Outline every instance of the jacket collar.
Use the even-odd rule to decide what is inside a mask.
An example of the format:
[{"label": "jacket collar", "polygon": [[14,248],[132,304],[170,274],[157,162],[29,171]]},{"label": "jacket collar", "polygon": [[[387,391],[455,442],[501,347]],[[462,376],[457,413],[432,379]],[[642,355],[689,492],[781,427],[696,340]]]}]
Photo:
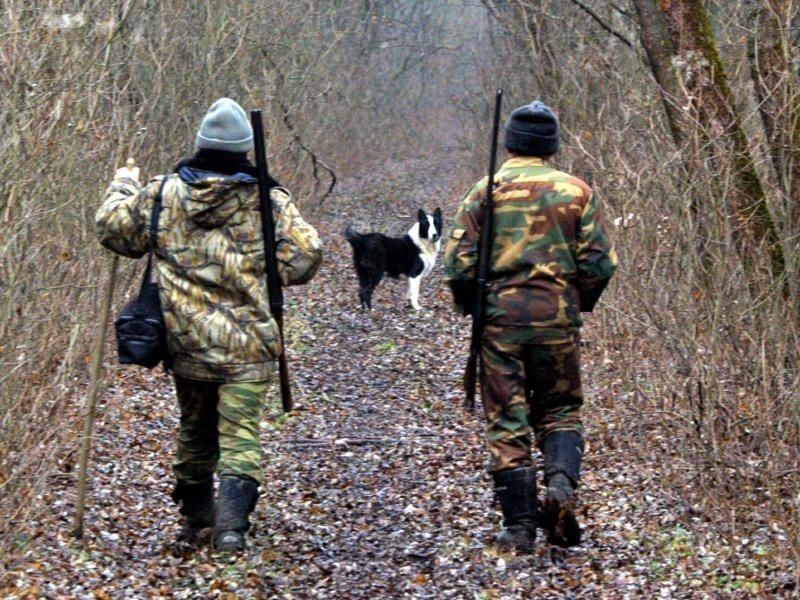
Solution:
[{"label": "jacket collar", "polygon": [[247,173],[238,172],[231,174],[225,174],[217,172],[194,168],[187,166],[181,166],[176,170],[182,180],[189,185],[194,185],[209,179],[213,179],[231,181],[241,183],[257,183],[258,179]]},{"label": "jacket collar", "polygon": [[517,156],[507,160],[503,163],[502,168],[538,167],[542,166],[546,166],[545,160],[540,157]]}]

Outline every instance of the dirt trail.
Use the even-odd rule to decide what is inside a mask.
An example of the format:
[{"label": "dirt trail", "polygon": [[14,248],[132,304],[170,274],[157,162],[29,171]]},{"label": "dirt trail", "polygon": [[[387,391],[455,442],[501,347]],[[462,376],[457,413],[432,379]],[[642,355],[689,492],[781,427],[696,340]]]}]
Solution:
[{"label": "dirt trail", "polygon": [[470,322],[452,313],[439,265],[422,287],[420,312],[405,307],[404,283],[388,280],[379,285],[371,313],[358,309],[356,279],[341,231],[348,222],[398,235],[411,225],[421,197],[427,210],[441,205],[449,225],[462,190],[449,190],[439,166],[412,161],[381,168],[381,182],[370,178],[345,182],[317,213],[309,215],[325,241],[325,264],[309,286],[286,290],[287,339],[297,410],[289,417],[280,416],[278,396],[272,393],[263,437],[266,483],[256,511],[248,553],[239,562],[220,559],[207,551],[176,553],[170,544],[178,530],[176,512],[170,501],[172,444],[177,417],[168,377],[114,367],[96,429],[85,542],[79,543],[69,537],[75,491],[74,471],[53,478],[40,519],[20,541],[21,559],[13,563],[0,588],[4,597],[98,598],[372,598],[376,597],[461,598],[571,598],[704,597],[708,584],[706,568],[698,563],[696,576],[692,577],[679,550],[669,550],[662,539],[641,534],[649,527],[673,532],[676,501],[652,484],[653,474],[599,444],[593,434],[604,413],[592,409],[591,356],[584,371],[589,399],[587,414],[588,450],[581,493],[586,543],[569,551],[552,548],[542,541],[535,556],[498,555],[489,544],[501,516],[493,504],[480,416],[462,412],[460,383]]}]

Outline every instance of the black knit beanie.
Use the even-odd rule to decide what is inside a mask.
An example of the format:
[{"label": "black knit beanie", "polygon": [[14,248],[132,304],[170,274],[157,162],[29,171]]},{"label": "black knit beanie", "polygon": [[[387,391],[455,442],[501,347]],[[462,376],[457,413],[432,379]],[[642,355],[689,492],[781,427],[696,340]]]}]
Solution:
[{"label": "black knit beanie", "polygon": [[556,153],[559,148],[559,122],[557,117],[547,105],[537,100],[530,104],[514,109],[505,125],[505,147],[510,151],[523,156],[532,156],[545,157]]}]

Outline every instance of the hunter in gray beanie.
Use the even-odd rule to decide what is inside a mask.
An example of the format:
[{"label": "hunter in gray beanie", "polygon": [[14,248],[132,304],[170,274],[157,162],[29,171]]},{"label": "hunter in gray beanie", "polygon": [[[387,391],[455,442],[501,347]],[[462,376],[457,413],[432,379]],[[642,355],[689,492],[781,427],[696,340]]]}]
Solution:
[{"label": "hunter in gray beanie", "polygon": [[253,149],[253,132],[246,113],[240,105],[228,98],[220,98],[212,104],[202,121],[196,137],[196,148],[201,149],[208,149],[221,150],[236,153],[247,153]]},{"label": "hunter in gray beanie", "polygon": [[518,155],[544,157],[554,154],[558,151],[560,131],[558,118],[547,105],[537,99],[530,104],[514,109],[505,125],[505,147],[510,151]]}]

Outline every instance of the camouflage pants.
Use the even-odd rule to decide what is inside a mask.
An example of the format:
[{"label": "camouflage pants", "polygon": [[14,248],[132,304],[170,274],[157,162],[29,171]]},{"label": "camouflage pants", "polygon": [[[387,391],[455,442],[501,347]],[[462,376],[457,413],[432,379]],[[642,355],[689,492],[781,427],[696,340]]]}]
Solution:
[{"label": "camouflage pants", "polygon": [[176,391],[181,413],[176,455],[173,470],[177,480],[189,483],[197,483],[216,473],[220,476],[248,477],[261,484],[262,479],[261,460],[260,427],[267,384],[263,382],[222,383],[191,380],[175,376]]},{"label": "camouflage pants", "polygon": [[532,432],[540,448],[546,436],[557,429],[582,432],[581,411],[583,400],[579,361],[579,335],[566,332],[559,337],[540,338],[529,330],[511,330],[495,327],[485,327],[481,353],[481,393],[487,421],[486,431],[491,455],[490,472],[532,466]]}]

